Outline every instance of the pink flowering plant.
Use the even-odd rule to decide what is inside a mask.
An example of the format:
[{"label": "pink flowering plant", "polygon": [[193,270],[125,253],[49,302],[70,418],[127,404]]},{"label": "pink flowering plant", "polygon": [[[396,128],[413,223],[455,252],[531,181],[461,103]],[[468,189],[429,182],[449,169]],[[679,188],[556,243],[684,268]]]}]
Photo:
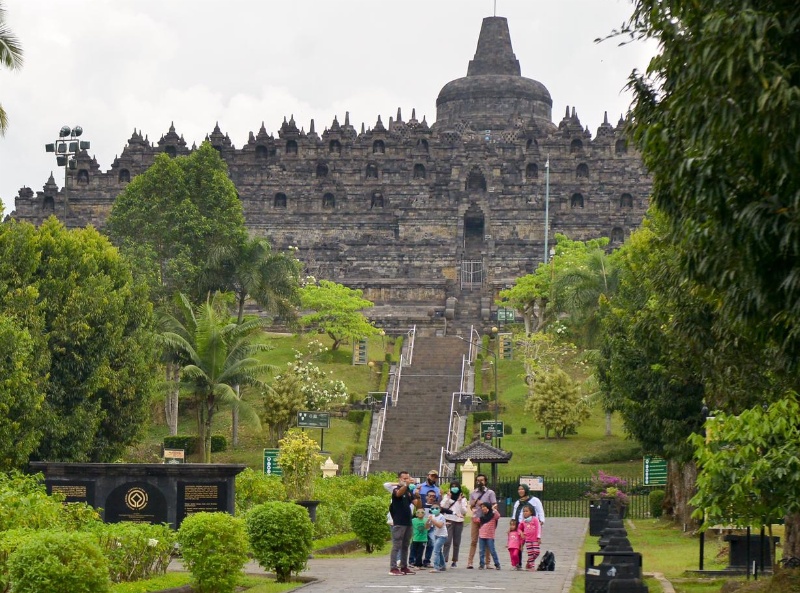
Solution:
[{"label": "pink flowering plant", "polygon": [[601,469],[597,474],[593,474],[590,483],[590,487],[585,496],[591,500],[611,499],[622,505],[627,504],[629,500],[627,492],[628,483],[625,479],[603,472]]}]

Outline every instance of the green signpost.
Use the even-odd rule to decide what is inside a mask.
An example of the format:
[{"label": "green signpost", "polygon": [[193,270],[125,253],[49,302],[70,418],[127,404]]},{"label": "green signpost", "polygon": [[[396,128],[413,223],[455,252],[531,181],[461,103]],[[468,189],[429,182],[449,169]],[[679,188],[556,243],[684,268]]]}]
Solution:
[{"label": "green signpost", "polygon": [[504,421],[480,421],[480,433],[485,440],[490,440],[494,438],[502,438],[504,431]]},{"label": "green signpost", "polygon": [[283,474],[282,470],[279,466],[277,460],[279,449],[265,449],[263,451],[263,470],[266,475],[282,476]]},{"label": "green signpost", "polygon": [[643,471],[645,485],[666,485],[667,481],[667,461],[659,456],[645,456],[643,462],[644,466]]}]

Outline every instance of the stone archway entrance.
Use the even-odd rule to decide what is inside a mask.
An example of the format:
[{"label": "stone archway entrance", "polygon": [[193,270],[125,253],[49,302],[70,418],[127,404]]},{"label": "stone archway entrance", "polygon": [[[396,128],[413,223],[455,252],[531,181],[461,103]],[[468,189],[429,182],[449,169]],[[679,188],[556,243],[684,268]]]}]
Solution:
[{"label": "stone archway entrance", "polygon": [[485,235],[485,221],[483,211],[474,203],[469,207],[464,216],[464,248],[465,256],[471,258],[480,258],[480,252],[484,245]]}]

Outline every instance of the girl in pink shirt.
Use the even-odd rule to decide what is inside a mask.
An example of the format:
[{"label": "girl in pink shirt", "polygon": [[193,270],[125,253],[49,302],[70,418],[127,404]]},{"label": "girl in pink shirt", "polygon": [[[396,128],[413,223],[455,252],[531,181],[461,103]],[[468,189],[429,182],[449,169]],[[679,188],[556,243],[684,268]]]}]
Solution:
[{"label": "girl in pink shirt", "polygon": [[495,537],[498,521],[500,516],[495,505],[491,506],[486,502],[481,503],[482,512],[481,517],[473,516],[473,522],[479,523],[479,550],[480,564],[479,569],[485,569],[485,549],[489,549],[497,570],[501,569],[495,545]]},{"label": "girl in pink shirt", "polygon": [[510,519],[509,528],[507,536],[507,547],[510,556],[511,566],[517,570],[521,570],[521,549],[523,545],[522,534],[519,530],[517,521],[514,519]]},{"label": "girl in pink shirt", "polygon": [[526,566],[526,570],[535,570],[534,566],[536,558],[539,556],[541,543],[541,526],[533,508],[530,504],[524,504],[522,511],[522,520],[519,526],[519,530],[524,540],[528,555]]}]

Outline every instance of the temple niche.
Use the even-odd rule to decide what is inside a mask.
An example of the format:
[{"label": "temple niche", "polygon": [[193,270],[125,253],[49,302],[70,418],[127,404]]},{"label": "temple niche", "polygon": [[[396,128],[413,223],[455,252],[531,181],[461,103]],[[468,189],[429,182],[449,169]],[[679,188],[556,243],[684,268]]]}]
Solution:
[{"label": "temple niche", "polygon": [[[416,324],[431,328],[448,314],[448,331],[465,331],[471,323],[491,325],[496,294],[520,276],[532,272],[544,257],[545,211],[549,213],[550,243],[558,232],[578,240],[607,236],[617,248],[645,216],[651,184],[640,157],[625,138],[623,118],[613,126],[606,117],[593,136],[572,105],[558,122],[553,121],[553,101],[545,84],[522,75],[522,66],[513,51],[508,21],[502,17],[485,17],[474,56],[468,61],[466,76],[446,83],[438,94],[436,120],[431,125],[413,109],[407,120],[399,108],[395,116],[355,129],[348,112],[318,133],[313,119],[305,132],[290,115],[271,133],[264,124],[238,149],[217,123],[206,139],[221,153],[241,199],[247,225],[252,234],[268,238],[277,250],[294,246],[308,273],[361,289],[377,306],[368,313],[384,326]],[[100,171],[96,160],[84,151],[76,157],[76,169],[67,171],[68,201],[51,176],[41,190],[21,189],[12,217],[38,224],[54,213],[71,228],[91,224],[102,228],[116,196],[162,152],[176,158],[192,151],[173,124],[156,143],[136,129],[108,171]]]}]

